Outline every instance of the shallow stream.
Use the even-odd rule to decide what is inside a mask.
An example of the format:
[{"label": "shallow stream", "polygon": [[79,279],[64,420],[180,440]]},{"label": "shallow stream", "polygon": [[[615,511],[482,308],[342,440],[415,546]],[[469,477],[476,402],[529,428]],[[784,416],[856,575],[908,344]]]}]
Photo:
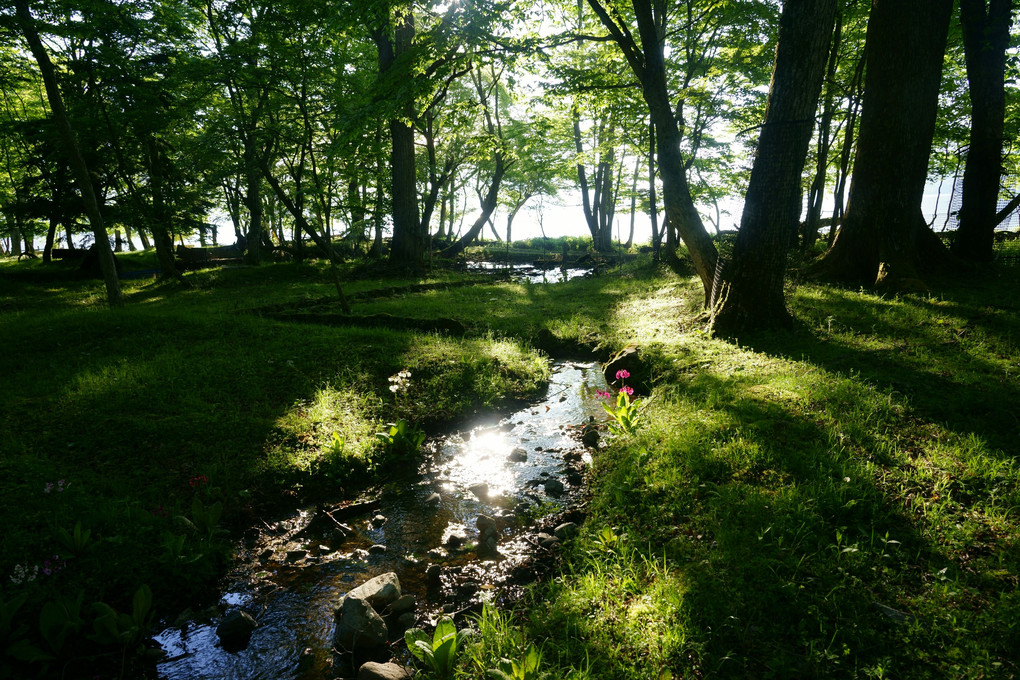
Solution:
[{"label": "shallow stream", "polygon": [[[158,667],[160,676],[169,680],[306,680],[336,677],[340,660],[331,648],[335,608],[344,593],[381,573],[396,571],[404,591],[418,598],[417,625],[433,621],[440,613],[461,608],[464,603],[498,599],[508,574],[537,550],[528,526],[533,517],[561,509],[580,485],[579,467],[588,461],[577,432],[590,418],[604,415],[594,392],[607,386],[596,363],[557,362],[544,399],[493,424],[429,441],[430,454],[417,474],[387,488],[365,504],[303,510],[278,522],[266,524],[264,533],[243,551],[241,564],[231,577],[217,609],[182,620],[156,637],[167,657]],[[223,610],[241,607],[259,621],[246,648],[233,653],[221,647],[215,629]],[[497,556],[480,559],[476,550],[478,515],[493,516],[501,530]],[[426,587],[426,570],[431,563],[443,566],[445,597]]]}]

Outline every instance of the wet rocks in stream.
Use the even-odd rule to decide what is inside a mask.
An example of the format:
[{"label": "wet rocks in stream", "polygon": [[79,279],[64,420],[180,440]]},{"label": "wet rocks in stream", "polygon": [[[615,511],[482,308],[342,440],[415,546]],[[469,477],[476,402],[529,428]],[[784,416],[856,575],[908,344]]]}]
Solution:
[{"label": "wet rocks in stream", "polygon": [[468,487],[468,490],[476,496],[479,500],[484,501],[488,500],[489,494],[489,486],[485,483],[476,483]]},{"label": "wet rocks in stream", "polygon": [[410,613],[412,622],[416,599],[412,596],[402,596],[399,579],[395,573],[389,572],[372,579],[349,591],[342,599],[334,614],[336,624],[333,639],[334,647],[341,650],[351,651],[384,647],[390,638],[395,636],[409,619],[405,615]]},{"label": "wet rocks in stream", "polygon": [[248,613],[240,609],[235,609],[230,611],[223,617],[216,629],[216,633],[220,640],[220,644],[225,650],[233,652],[243,650],[249,643],[252,633],[258,625],[255,619]]},{"label": "wet rocks in stream", "polygon": [[413,672],[404,667],[394,663],[387,663],[367,662],[360,667],[358,671],[357,680],[405,680],[413,677]]}]

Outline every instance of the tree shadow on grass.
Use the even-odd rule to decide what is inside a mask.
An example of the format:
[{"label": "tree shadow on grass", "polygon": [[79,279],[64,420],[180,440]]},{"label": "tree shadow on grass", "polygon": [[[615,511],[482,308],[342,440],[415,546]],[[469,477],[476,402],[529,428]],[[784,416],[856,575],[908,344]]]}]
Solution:
[{"label": "tree shadow on grass", "polygon": [[[611,451],[599,459],[594,493],[595,519],[627,532],[644,565],[660,563],[675,576],[681,604],[658,646],[651,640],[644,649],[628,640],[631,626],[659,577],[646,571],[631,591],[616,595],[611,613],[564,606],[554,598],[548,628],[572,631],[574,638],[594,641],[582,645],[598,678],[635,672],[620,662],[620,655],[634,654],[646,677],[657,678],[656,662],[678,674],[717,677],[858,677],[885,672],[895,677],[934,677],[946,674],[954,657],[985,653],[990,662],[1006,662],[1011,655],[1006,610],[993,597],[949,596],[942,601],[933,592],[942,578],[964,593],[984,586],[963,572],[948,546],[934,543],[930,523],[897,489],[887,488],[885,470],[896,463],[882,447],[881,422],[875,431],[859,429],[846,439],[839,419],[819,419],[802,403],[789,403],[754,392],[756,378],[702,371],[678,389],[678,405],[706,405],[712,417],[709,423],[685,424],[691,415],[677,412],[661,431],[648,433],[636,446]],[[850,380],[831,380],[822,382],[813,398],[823,404],[852,404],[859,390]],[[984,616],[975,630],[959,627],[957,620]],[[878,417],[894,423],[897,417],[891,409]],[[580,571],[607,569],[589,564]],[[669,430],[691,430],[674,437]]]},{"label": "tree shadow on grass", "polygon": [[929,317],[932,321],[907,327],[893,324],[899,317],[881,309],[893,303],[880,303],[851,295],[840,297],[838,306],[824,307],[819,302],[809,310],[816,325],[820,319],[837,315],[851,325],[849,332],[829,334],[822,325],[820,330],[809,329],[810,317],[794,333],[767,333],[741,338],[741,344],[767,354],[801,359],[835,373],[851,374],[867,384],[872,385],[904,405],[919,418],[941,424],[959,434],[976,436],[1007,457],[1015,446],[1015,436],[1020,423],[1020,383],[1008,368],[1017,355],[1010,338],[1020,336],[1020,317],[1013,313],[994,314],[973,304],[907,300],[897,303],[915,307],[915,318]]}]

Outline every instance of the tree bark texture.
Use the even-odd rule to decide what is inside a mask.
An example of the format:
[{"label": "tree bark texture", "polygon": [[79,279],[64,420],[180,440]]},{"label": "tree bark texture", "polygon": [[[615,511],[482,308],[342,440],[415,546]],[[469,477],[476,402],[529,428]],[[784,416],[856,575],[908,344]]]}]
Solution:
[{"label": "tree bark texture", "polygon": [[821,278],[854,286],[873,286],[876,282],[897,286],[902,282],[915,287],[918,278],[915,247],[918,232],[917,214],[923,194],[936,119],[943,58],[953,0],[875,0],[869,21],[866,40],[867,64],[859,137],[846,216],[831,248],[812,271]]},{"label": "tree bark texture", "polygon": [[965,164],[960,221],[952,246],[952,253],[970,261],[990,262],[994,255],[994,233],[1001,174],[1005,108],[1005,77],[1006,51],[1009,45],[1012,16],[1012,0],[960,0],[960,15],[963,32],[966,65],[972,107],[970,141]]},{"label": "tree bark texture", "polygon": [[174,252],[171,234],[168,228],[169,217],[164,196],[164,168],[162,152],[155,137],[151,136],[146,139],[146,148],[149,164],[152,201],[150,229],[155,243],[157,257],[161,270],[163,279],[173,278],[180,283],[184,282],[183,276],[177,268],[174,258]]},{"label": "tree bark texture", "polygon": [[54,67],[39,36],[29,9],[28,0],[16,0],[16,15],[21,30],[40,69],[50,108],[57,126],[64,149],[74,174],[95,239],[99,262],[106,289],[109,304],[114,307],[124,305],[113,253],[86,162],[78,146],[59,88]]},{"label": "tree bark texture", "polygon": [[764,121],[752,170],[732,260],[717,267],[711,303],[713,311],[713,331],[729,337],[737,333],[775,326],[788,326],[792,320],[785,303],[784,291],[787,252],[796,237],[801,209],[801,177],[814,126],[814,113],[817,107],[835,15],[836,0],[785,0],[781,16],[776,57]]},{"label": "tree bark texture", "polygon": [[668,95],[663,44],[659,37],[651,6],[650,0],[633,0],[646,63],[641,78],[643,96],[648,106],[657,135],[658,157],[658,170],[663,186],[663,200],[669,225],[677,230],[689,252],[696,271],[702,282],[707,304],[710,297],[717,257],[715,245],[705,227],[691,197],[680,147],[681,137]]},{"label": "tree bark texture", "polygon": [[[414,119],[413,101],[404,106],[404,117],[394,117],[389,123],[392,147],[391,154],[392,208],[393,232],[389,258],[391,263],[418,269],[424,265],[425,244],[419,214],[415,159],[414,131],[410,121]],[[384,74],[389,71],[400,56],[410,50],[415,30],[412,16],[409,12],[401,18],[391,43],[388,36],[379,35],[378,42],[380,72]]]},{"label": "tree bark texture", "polygon": [[[625,26],[616,22],[599,0],[587,0],[589,4],[619,46],[641,85],[643,98],[648,106],[658,145],[658,169],[663,185],[663,197],[667,218],[667,236],[675,229],[687,247],[696,271],[703,284],[706,302],[710,297],[717,256],[715,245],[704,226],[691,197],[680,147],[681,136],[669,97],[666,76],[663,39],[660,35],[657,18],[663,18],[664,4],[648,0],[632,0],[641,44],[639,49],[633,35]],[[666,260],[674,270],[679,270],[679,261],[670,246],[676,245],[667,237]]]}]

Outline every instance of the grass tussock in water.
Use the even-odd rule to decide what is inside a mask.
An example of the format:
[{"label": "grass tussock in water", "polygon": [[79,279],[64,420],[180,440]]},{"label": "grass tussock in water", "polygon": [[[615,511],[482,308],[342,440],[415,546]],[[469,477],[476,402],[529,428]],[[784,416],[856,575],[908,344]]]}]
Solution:
[{"label": "grass tussock in water", "polygon": [[483,678],[488,670],[535,667],[556,677],[594,678],[769,677],[1014,678],[1020,641],[1020,468],[1016,454],[1020,322],[1015,269],[977,280],[947,282],[932,295],[891,297],[802,284],[789,292],[798,329],[722,342],[705,334],[698,287],[638,263],[596,278],[552,285],[497,283],[373,296],[372,289],[457,279],[440,273],[428,279],[352,280],[357,314],[461,321],[464,337],[378,327],[334,327],[261,318],[256,308],[328,298],[332,287],[320,267],[287,265],[192,273],[188,290],[144,280],[127,283],[128,306],[120,311],[103,310],[100,286],[51,279],[36,265],[4,263],[0,311],[0,423],[1,519],[0,562],[5,604],[27,593],[21,612],[31,630],[43,604],[83,595],[128,609],[139,584],[152,585],[157,609],[183,595],[196,598],[230,560],[228,535],[252,520],[251,509],[312,493],[350,494],[399,465],[374,433],[401,418],[427,431],[535,394],[549,373],[538,343],[557,342],[611,352],[636,343],[648,377],[637,397],[645,404],[637,433],[612,438],[594,455],[586,526],[564,550],[560,576],[534,589],[514,617],[488,609],[458,663],[460,677]]}]

